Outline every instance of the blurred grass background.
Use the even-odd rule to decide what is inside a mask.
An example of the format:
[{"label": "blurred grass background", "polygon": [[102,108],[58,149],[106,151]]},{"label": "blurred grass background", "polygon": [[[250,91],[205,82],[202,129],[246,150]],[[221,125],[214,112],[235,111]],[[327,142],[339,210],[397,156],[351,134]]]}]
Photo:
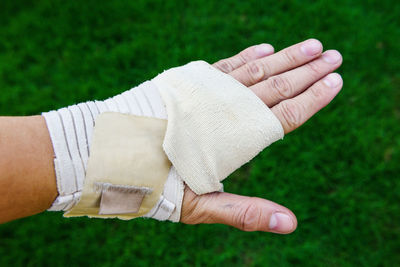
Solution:
[{"label": "blurred grass background", "polygon": [[320,39],[326,49],[339,49],[345,60],[339,71],[344,78],[344,89],[332,103],[302,127],[268,149],[232,175],[225,183],[225,191],[271,199],[292,209],[298,218],[299,226],[293,234],[285,236],[263,233],[247,233],[222,225],[205,225],[191,226],[140,219],[131,221],[105,220],[92,220],[85,218],[63,219],[61,213],[46,213],[0,225],[0,266],[65,266],[69,265],[132,266],[208,265],[213,266],[283,266],[296,265],[319,266],[400,266],[400,77],[399,73],[400,5],[399,1],[238,1],[234,0],[218,1],[139,0],[133,1],[41,1],[1,0],[0,5],[0,115],[30,115],[91,99],[103,99],[128,89],[152,77],[164,69],[198,59],[212,62],[232,55],[252,44],[269,42],[278,50],[311,37]]}]

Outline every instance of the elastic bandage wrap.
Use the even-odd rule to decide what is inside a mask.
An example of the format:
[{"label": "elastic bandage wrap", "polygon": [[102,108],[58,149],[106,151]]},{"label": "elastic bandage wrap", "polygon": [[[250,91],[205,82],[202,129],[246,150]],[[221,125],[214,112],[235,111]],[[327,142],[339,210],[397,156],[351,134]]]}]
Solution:
[{"label": "elastic bandage wrap", "polygon": [[[42,114],[45,118],[53,146],[54,154],[54,164],[57,183],[58,195],[48,211],[70,211],[81,199],[87,171],[88,162],[91,152],[92,139],[96,121],[100,114],[111,112],[122,114],[127,114],[144,118],[153,118],[166,120],[167,116],[164,104],[159,94],[158,90],[152,82],[145,82],[140,85],[104,101],[90,101],[48,112]],[[179,176],[173,166],[171,166],[162,193],[153,209],[142,217],[150,217],[159,220],[167,220],[178,222],[180,218],[180,212],[184,189],[183,181]],[[140,161],[139,157],[136,161]]]},{"label": "elastic bandage wrap", "polygon": [[[143,216],[164,220],[179,221],[184,189],[184,181],[197,195],[221,190],[222,186],[221,181],[238,168],[250,160],[271,143],[283,137],[283,129],[279,121],[270,110],[253,92],[230,76],[216,69],[204,61],[195,61],[183,66],[164,71],[155,78],[119,95],[104,101],[87,102],[43,114],[48,126],[55,154],[54,160],[59,194],[50,210],[71,210],[81,199],[85,181],[86,170],[90,154],[94,123],[98,115],[108,111],[164,120],[168,117],[162,147],[167,158],[172,164],[164,181],[160,177],[163,189],[153,207]],[[108,203],[114,196],[112,192],[132,192],[140,192],[145,199],[152,194],[143,189],[137,190],[135,183],[135,174],[128,185],[115,184],[114,189],[110,191],[109,182],[98,183],[94,180],[90,190],[94,194],[97,183],[97,192],[102,191],[104,196],[91,204]],[[120,218],[127,219],[136,217],[134,212],[127,216],[120,214]],[[120,195],[112,202],[119,203],[114,207],[121,208],[124,201],[117,201]],[[138,118],[131,118],[133,123]],[[111,192],[105,197],[104,192]],[[131,202],[138,202],[135,197]],[[104,206],[103,211],[111,206]],[[131,206],[129,211],[136,211]],[[118,153],[124,155],[123,151]]]}]

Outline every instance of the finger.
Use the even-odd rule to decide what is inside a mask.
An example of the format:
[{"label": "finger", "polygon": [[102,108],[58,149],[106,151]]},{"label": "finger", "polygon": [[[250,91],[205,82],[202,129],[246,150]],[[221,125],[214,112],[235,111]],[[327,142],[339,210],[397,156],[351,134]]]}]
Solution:
[{"label": "finger", "polygon": [[247,48],[236,55],[226,59],[223,59],[213,64],[214,67],[222,71],[222,72],[229,73],[250,61],[270,55],[274,53],[274,48],[269,44],[261,44],[253,46]]},{"label": "finger", "polygon": [[284,72],[304,64],[318,57],[322,51],[322,45],[317,39],[310,39],[282,50],[272,55],[256,60],[251,61],[231,72],[230,75],[246,86],[250,86],[255,84],[262,80],[264,80],[271,76]]},{"label": "finger", "polygon": [[290,132],[297,128],[305,122],[318,111],[327,105],[338,93],[342,89],[343,81],[340,75],[336,73],[332,73],[317,82],[301,94],[293,98],[285,100],[276,105],[271,109],[280,121],[286,133]]},{"label": "finger", "polygon": [[283,100],[291,98],[299,94],[320,79],[336,69],[342,64],[342,56],[337,50],[330,50],[323,53],[322,56],[304,65],[297,68],[269,78],[266,80],[249,87],[253,92],[262,99],[267,106],[271,107],[277,104]]},{"label": "finger", "polygon": [[[270,201],[261,198],[241,196],[222,192],[213,193],[199,196],[196,205],[198,211],[195,219],[188,222],[193,224],[204,223],[210,224],[215,223],[225,224],[232,226],[244,231],[261,231],[279,233],[284,234],[292,232],[297,228],[297,221],[295,216],[289,209]],[[185,222],[184,217],[180,220]]]}]

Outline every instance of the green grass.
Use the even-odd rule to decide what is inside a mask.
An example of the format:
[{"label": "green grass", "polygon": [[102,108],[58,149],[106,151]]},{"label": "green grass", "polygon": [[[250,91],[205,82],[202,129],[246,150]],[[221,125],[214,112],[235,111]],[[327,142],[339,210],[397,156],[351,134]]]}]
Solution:
[{"label": "green grass", "polygon": [[34,114],[86,100],[106,98],[130,88],[164,70],[199,58],[211,62],[231,55],[248,46],[269,41],[277,50],[311,37],[321,39],[326,49],[336,48],[343,54],[344,61],[340,71],[344,80],[344,88],[334,101],[300,129],[273,145],[232,175],[225,184],[225,191],[271,199],[292,209],[298,217],[299,226],[295,233],[285,236],[263,233],[247,233],[222,225],[205,225],[191,226],[140,219],[131,221],[99,220],[83,218],[63,219],[61,213],[46,213],[0,225],[0,266],[45,265],[159,266],[182,265],[239,266],[283,266],[294,265],[327,266],[392,266],[400,264],[400,58],[400,4],[396,1],[236,1],[159,1],[147,0],[125,1],[39,1],[3,0],[0,4],[0,115],[23,115]]}]

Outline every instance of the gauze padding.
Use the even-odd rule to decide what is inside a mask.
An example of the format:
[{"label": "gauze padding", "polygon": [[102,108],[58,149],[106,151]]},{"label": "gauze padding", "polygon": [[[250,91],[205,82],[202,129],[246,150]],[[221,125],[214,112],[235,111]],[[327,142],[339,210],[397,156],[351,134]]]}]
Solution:
[{"label": "gauze padding", "polygon": [[230,76],[216,69],[204,61],[195,61],[183,66],[167,70],[156,77],[152,80],[158,88],[166,107],[168,118],[167,128],[163,146],[165,153],[187,185],[198,195],[221,190],[222,186],[220,182],[238,168],[249,161],[270,144],[282,138],[284,134],[283,129],[279,121],[268,107],[249,89]]}]

